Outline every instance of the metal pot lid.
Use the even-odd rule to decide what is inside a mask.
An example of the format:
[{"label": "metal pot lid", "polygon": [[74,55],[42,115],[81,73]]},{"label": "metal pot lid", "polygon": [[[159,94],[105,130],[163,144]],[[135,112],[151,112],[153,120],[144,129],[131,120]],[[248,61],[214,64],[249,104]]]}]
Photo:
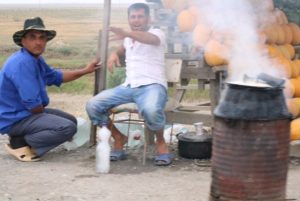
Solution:
[{"label": "metal pot lid", "polygon": [[211,142],[212,140],[212,139],[211,135],[206,132],[205,131],[202,135],[198,135],[194,132],[188,132],[186,133],[179,133],[177,136],[177,137],[179,141],[194,142]]},{"label": "metal pot lid", "polygon": [[258,88],[266,89],[268,88],[272,88],[272,86],[265,83],[256,82],[252,82],[248,81],[249,82],[237,81],[228,81],[225,83],[232,85],[247,87]]},{"label": "metal pot lid", "polygon": [[235,85],[240,86],[258,88],[265,88],[263,89],[270,88],[283,88],[284,86],[285,80],[283,79],[274,77],[265,73],[261,73],[256,77],[251,77],[245,74],[242,80],[238,81],[227,81],[227,84]]}]

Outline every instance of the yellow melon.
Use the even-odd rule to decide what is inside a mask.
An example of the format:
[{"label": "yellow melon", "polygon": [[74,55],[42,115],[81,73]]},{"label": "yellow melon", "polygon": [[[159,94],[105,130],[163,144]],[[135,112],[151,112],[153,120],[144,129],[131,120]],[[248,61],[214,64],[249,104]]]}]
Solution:
[{"label": "yellow melon", "polygon": [[290,44],[286,44],[284,45],[287,50],[288,50],[290,57],[290,59],[293,59],[295,56],[296,52],[294,47]]},{"label": "yellow melon", "polygon": [[267,25],[269,26],[265,26],[263,29],[264,34],[265,32],[266,38],[266,42],[270,44],[273,44],[277,42],[278,34],[276,29],[275,27],[277,26],[271,25]]},{"label": "yellow melon", "polygon": [[188,9],[191,14],[197,19],[200,17],[200,11],[198,7],[196,6],[190,6]]},{"label": "yellow melon", "polygon": [[282,56],[287,59],[291,59],[289,58],[291,57],[288,49],[283,45],[279,45],[275,47],[280,51],[281,55]]},{"label": "yellow melon", "polygon": [[300,140],[300,118],[296,118],[298,119],[295,119],[291,121],[290,140]]},{"label": "yellow melon", "polygon": [[225,53],[226,55],[226,47],[217,41],[215,40],[209,40],[207,44],[205,49],[204,56],[206,63],[211,66],[215,66],[222,65],[226,64]]},{"label": "yellow melon", "polygon": [[273,12],[272,10],[272,14],[275,16],[277,24],[283,25],[281,24],[287,24],[288,22],[286,15],[283,11],[277,8],[275,8]]},{"label": "yellow melon", "polygon": [[[274,10],[275,6],[274,8],[274,4],[273,0],[264,0],[263,3],[264,4],[266,9],[269,11],[270,11]],[[261,4],[261,1],[260,2]]]},{"label": "yellow melon", "polygon": [[294,60],[293,62],[294,62],[297,66],[300,73],[300,60]]},{"label": "yellow melon", "polygon": [[[290,79],[290,81],[294,87],[295,90],[294,97],[300,97],[300,79],[292,78],[294,79]],[[299,104],[300,106],[300,101]]]},{"label": "yellow melon", "polygon": [[198,24],[195,28],[193,32],[193,42],[196,47],[199,47],[204,48],[210,37],[211,33],[211,29],[208,25],[202,24]]},{"label": "yellow melon", "polygon": [[284,87],[283,92],[286,98],[290,98],[294,97],[295,92],[295,88],[294,86],[288,78],[285,82],[285,86]]},{"label": "yellow melon", "polygon": [[297,103],[297,105],[300,109],[300,98],[295,97],[297,98],[292,98],[293,101],[296,105]]},{"label": "yellow melon", "polygon": [[187,8],[188,4],[188,1],[186,0],[162,0],[162,3],[165,8],[175,10],[173,11],[179,12],[184,9]]},{"label": "yellow melon", "polygon": [[177,19],[177,24],[181,32],[191,32],[194,28],[196,24],[196,19],[192,13],[187,10],[183,10],[178,14]]},{"label": "yellow melon", "polygon": [[275,58],[275,62],[277,63],[278,70],[287,78],[291,78],[292,72],[291,61],[283,57],[277,57],[279,58]]},{"label": "yellow melon", "polygon": [[291,65],[292,71],[291,77],[293,78],[297,78],[298,77],[300,72],[296,63],[292,61],[290,61]]},{"label": "yellow melon", "polygon": [[285,24],[281,26],[284,31],[285,35],[285,44],[291,44],[293,40],[293,34],[291,28],[286,24]]},{"label": "yellow melon", "polygon": [[278,46],[268,44],[267,46],[266,44],[267,54],[272,58],[276,58],[282,56],[282,55],[281,51],[276,47]]},{"label": "yellow melon", "polygon": [[295,45],[299,45],[300,43],[300,29],[298,25],[294,23],[289,23],[288,25],[292,31],[293,37],[292,44]]},{"label": "yellow melon", "polygon": [[283,45],[285,42],[285,32],[283,28],[282,29],[281,25],[274,25],[274,29],[275,28],[277,33],[277,37],[276,44],[281,45]]},{"label": "yellow melon", "polygon": [[289,111],[292,115],[293,119],[294,118],[298,117],[300,111],[300,107],[298,105],[293,99],[286,99],[286,104]]},{"label": "yellow melon", "polygon": [[162,5],[163,3],[164,8],[168,9],[172,9],[173,1],[174,0],[162,0]]}]

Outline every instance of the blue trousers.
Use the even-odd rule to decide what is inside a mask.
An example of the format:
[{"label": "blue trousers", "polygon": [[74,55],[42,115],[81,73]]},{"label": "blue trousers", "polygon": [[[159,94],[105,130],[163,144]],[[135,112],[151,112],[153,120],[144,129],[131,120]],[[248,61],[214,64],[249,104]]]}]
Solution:
[{"label": "blue trousers", "polygon": [[146,124],[151,131],[157,131],[164,128],[165,122],[166,120],[164,110],[167,100],[167,91],[163,85],[157,84],[151,84],[134,88],[121,86],[118,86],[114,88],[102,91],[87,102],[86,107],[87,112],[91,120],[94,125],[99,125],[108,124],[109,120],[109,110],[114,107],[123,104],[127,103],[132,102],[136,103],[140,114],[145,120]]},{"label": "blue trousers", "polygon": [[8,134],[10,137],[10,141],[13,141],[15,139],[24,139],[27,145],[31,146],[39,157],[43,155],[52,149],[68,140],[70,140],[77,131],[77,122],[75,117],[65,112],[55,109],[51,109],[47,108],[44,113],[40,113],[32,115],[18,122],[13,126]]}]

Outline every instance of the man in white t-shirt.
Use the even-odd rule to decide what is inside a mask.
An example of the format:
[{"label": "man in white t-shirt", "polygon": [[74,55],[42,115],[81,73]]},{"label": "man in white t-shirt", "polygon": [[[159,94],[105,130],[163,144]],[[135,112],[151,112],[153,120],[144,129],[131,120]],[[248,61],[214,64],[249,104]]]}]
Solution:
[{"label": "man in white t-shirt", "polygon": [[[125,56],[126,66],[126,79],[124,83],[114,88],[103,91],[88,101],[86,109],[93,124],[100,126],[110,124],[109,113],[110,109],[121,104],[132,102],[136,103],[140,113],[145,120],[147,127],[156,134],[156,148],[157,154],[155,158],[155,164],[161,166],[171,165],[174,154],[170,154],[164,139],[163,135],[165,120],[164,108],[167,101],[167,84],[165,72],[164,56],[165,40],[165,34],[159,29],[153,28],[149,26],[150,20],[150,13],[148,5],[143,3],[134,3],[128,9],[128,20],[131,30],[126,32],[123,28],[111,27],[110,31],[114,33],[114,39],[123,39],[123,45],[117,51],[112,53],[108,60],[108,70],[112,72],[114,66],[120,66],[120,57]],[[111,153],[111,160],[114,161],[125,159],[127,155],[123,149],[123,145],[127,142],[127,137],[123,135],[117,130],[115,126],[112,126],[112,135],[115,141],[113,150]]]}]

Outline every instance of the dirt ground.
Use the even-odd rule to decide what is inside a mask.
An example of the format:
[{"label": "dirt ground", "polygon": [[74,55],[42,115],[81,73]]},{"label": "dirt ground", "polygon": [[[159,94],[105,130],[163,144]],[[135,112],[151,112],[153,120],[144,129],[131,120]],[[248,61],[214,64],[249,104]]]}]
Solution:
[{"label": "dirt ground", "polygon": [[[166,167],[157,167],[153,165],[151,154],[148,154],[146,165],[143,166],[141,160],[142,150],[133,150],[128,160],[111,163],[111,172],[108,174],[97,174],[95,171],[95,148],[86,146],[80,148],[72,151],[66,151],[61,145],[47,154],[46,154],[41,162],[27,163],[19,162],[5,152],[3,146],[7,141],[7,136],[0,136],[0,201],[96,201],[100,200],[111,201],[118,201],[122,200],[135,201],[147,200],[152,201],[158,201],[162,200],[167,201],[207,201],[209,196],[211,179],[210,170],[210,161],[192,160],[181,158],[177,156],[172,166]],[[52,107],[58,107],[74,114],[85,118],[84,105],[89,96],[69,95],[61,94],[59,95],[52,95]],[[287,186],[287,200],[300,200],[300,158],[295,157],[291,157],[289,168]],[[176,145],[172,145],[172,152],[176,154]]]}]

